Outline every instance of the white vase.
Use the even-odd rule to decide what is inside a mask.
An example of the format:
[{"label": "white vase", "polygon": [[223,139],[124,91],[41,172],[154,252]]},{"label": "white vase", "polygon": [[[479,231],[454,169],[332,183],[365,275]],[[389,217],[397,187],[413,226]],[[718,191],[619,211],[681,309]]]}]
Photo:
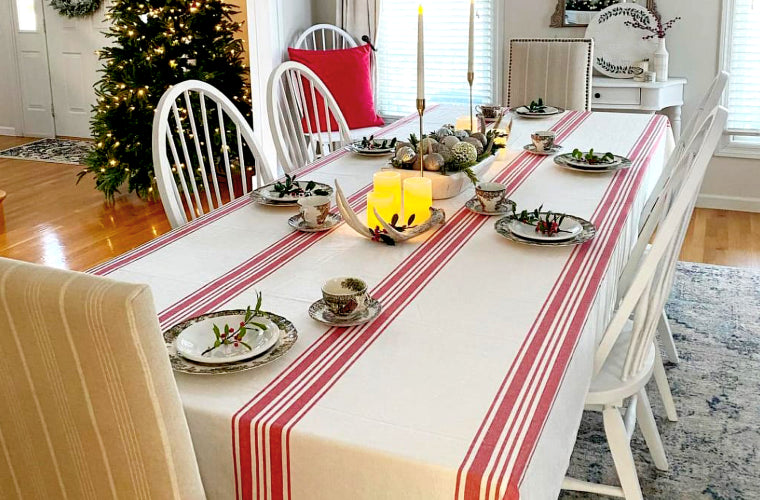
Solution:
[{"label": "white vase", "polygon": [[669,54],[666,47],[665,39],[664,37],[659,39],[659,45],[654,54],[654,70],[656,74],[656,82],[666,82],[668,78]]}]

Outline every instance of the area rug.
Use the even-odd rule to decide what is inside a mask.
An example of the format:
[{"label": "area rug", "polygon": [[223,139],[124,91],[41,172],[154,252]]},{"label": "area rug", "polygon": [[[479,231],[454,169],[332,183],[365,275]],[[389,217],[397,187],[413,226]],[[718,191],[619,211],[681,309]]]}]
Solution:
[{"label": "area rug", "polygon": [[[673,291],[666,308],[681,359],[680,364],[668,366],[668,375],[680,420],[674,423],[667,421],[654,382],[647,388],[670,465],[668,472],[658,471],[654,466],[639,430],[634,433],[632,447],[645,499],[691,500],[696,499],[727,500],[760,499],[760,271],[680,262]],[[590,481],[619,485],[603,430],[601,414],[585,412],[569,471],[572,476]],[[590,494],[564,492],[560,499],[601,498]]]},{"label": "area rug", "polygon": [[92,149],[92,143],[87,141],[63,139],[54,138],[56,139],[46,138],[0,151],[0,158],[11,158],[59,163],[74,164],[78,164],[83,165],[86,157]]}]

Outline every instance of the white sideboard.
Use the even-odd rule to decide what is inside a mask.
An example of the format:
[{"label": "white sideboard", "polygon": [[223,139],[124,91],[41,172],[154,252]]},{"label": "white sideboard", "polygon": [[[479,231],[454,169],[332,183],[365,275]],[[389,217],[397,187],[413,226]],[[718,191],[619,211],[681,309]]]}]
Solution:
[{"label": "white sideboard", "polygon": [[665,82],[654,82],[650,83],[638,82],[628,79],[618,79],[600,76],[593,76],[592,81],[592,110],[660,112],[665,112],[669,117],[675,138],[680,137],[681,125],[681,109],[683,104],[684,88],[687,82],[686,78],[671,78]]}]

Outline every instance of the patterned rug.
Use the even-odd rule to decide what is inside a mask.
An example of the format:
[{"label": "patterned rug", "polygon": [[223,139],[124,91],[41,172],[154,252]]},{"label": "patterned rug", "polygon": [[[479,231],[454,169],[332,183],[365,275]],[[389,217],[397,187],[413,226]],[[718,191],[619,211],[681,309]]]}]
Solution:
[{"label": "patterned rug", "polygon": [[0,158],[11,158],[59,163],[74,164],[83,164],[85,158],[92,148],[92,143],[87,141],[63,139],[56,139],[46,138],[0,151]]},{"label": "patterned rug", "polygon": [[[669,471],[661,472],[654,467],[640,431],[636,430],[631,443],[645,499],[702,499],[721,500],[760,499],[760,271],[679,262],[673,293],[666,308],[681,359],[680,365],[668,367],[668,376],[680,418],[676,423],[667,422],[654,382],[647,388],[670,465]],[[619,485],[605,437],[600,413],[585,412],[569,472],[576,478]],[[561,499],[600,498],[594,495],[574,493],[560,494]]]}]

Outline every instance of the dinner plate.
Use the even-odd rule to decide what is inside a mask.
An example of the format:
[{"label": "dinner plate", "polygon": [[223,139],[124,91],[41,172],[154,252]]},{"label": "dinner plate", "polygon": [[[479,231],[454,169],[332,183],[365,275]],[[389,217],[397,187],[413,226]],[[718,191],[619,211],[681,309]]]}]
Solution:
[{"label": "dinner plate", "polygon": [[623,156],[615,155],[615,160],[611,163],[600,165],[593,165],[585,164],[574,159],[570,153],[565,154],[554,156],[554,162],[559,166],[571,170],[589,173],[601,173],[612,172],[628,168],[632,165],[631,160]]},{"label": "dinner plate", "polygon": [[527,106],[520,106],[515,109],[515,113],[519,116],[529,118],[539,118],[556,115],[564,111],[562,108],[551,106],[546,106],[545,112],[531,112]]},{"label": "dinner plate", "polygon": [[608,169],[619,165],[623,162],[623,158],[619,156],[615,156],[612,160],[607,162],[594,164],[588,162],[584,160],[579,160],[571,155],[565,156],[565,161],[567,164],[572,166],[590,169]]},{"label": "dinner plate", "polygon": [[[368,148],[362,147],[362,141],[356,141],[346,147],[350,150],[360,155],[371,156],[381,156],[394,153],[395,149],[395,145],[382,148],[378,147],[372,148]],[[383,144],[381,143],[385,140],[389,145],[392,139],[374,139],[373,142]]]},{"label": "dinner plate", "polygon": [[575,216],[568,215],[565,217],[580,223],[583,229],[571,239],[556,240],[544,241],[524,238],[513,233],[509,226],[515,219],[515,215],[510,215],[497,220],[494,227],[498,234],[507,239],[518,243],[532,246],[553,247],[564,247],[578,245],[586,242],[592,239],[596,236],[596,227],[590,222]]},{"label": "dinner plate", "polygon": [[[263,205],[273,206],[288,207],[298,206],[298,199],[303,196],[294,196],[288,195],[280,198],[278,193],[273,190],[273,184],[268,184],[250,192],[251,198],[256,202]],[[320,189],[326,191],[328,195],[332,195],[333,189],[330,185],[322,183],[316,182],[315,190]],[[296,181],[300,187],[305,188],[309,181]]]},{"label": "dinner plate", "polygon": [[278,327],[270,318],[258,316],[254,317],[252,321],[263,325],[267,329],[262,329],[251,324],[242,340],[250,346],[250,350],[241,343],[236,347],[232,345],[223,345],[205,354],[202,353],[213,346],[216,337],[212,328],[215,324],[222,332],[226,324],[236,330],[245,317],[244,313],[213,318],[205,318],[189,325],[179,333],[175,341],[175,348],[179,355],[194,362],[208,364],[226,364],[246,360],[258,356],[273,347],[278,341],[280,332]]},{"label": "dinner plate", "polygon": [[634,22],[657,29],[657,22],[653,15],[643,6],[630,2],[625,2],[612,5],[599,12],[588,25],[585,38],[594,38],[594,68],[604,75],[615,78],[633,78],[637,72],[633,64],[644,59],[651,59],[658,46],[658,38],[643,39],[651,33],[625,24]]},{"label": "dinner plate", "polygon": [[[292,322],[281,316],[268,312],[262,312],[262,315],[275,323],[279,330],[279,338],[273,347],[257,356],[240,361],[221,364],[200,363],[188,359],[178,354],[175,345],[175,341],[179,334],[192,324],[211,318],[217,318],[235,315],[243,316],[246,310],[229,310],[210,313],[186,320],[163,332],[164,340],[173,371],[191,374],[206,375],[214,375],[234,373],[253,369],[271,362],[281,357],[290,350],[298,338],[298,332]],[[217,321],[225,322],[223,318]]]},{"label": "dinner plate", "polygon": [[[575,238],[583,229],[582,225],[574,219],[569,217],[565,217],[560,226],[560,232],[551,236],[543,234],[537,231],[535,226],[521,222],[515,219],[510,222],[509,227],[513,234],[524,239],[546,242],[551,241],[563,241]],[[539,215],[544,216],[547,214],[543,212]]]}]

